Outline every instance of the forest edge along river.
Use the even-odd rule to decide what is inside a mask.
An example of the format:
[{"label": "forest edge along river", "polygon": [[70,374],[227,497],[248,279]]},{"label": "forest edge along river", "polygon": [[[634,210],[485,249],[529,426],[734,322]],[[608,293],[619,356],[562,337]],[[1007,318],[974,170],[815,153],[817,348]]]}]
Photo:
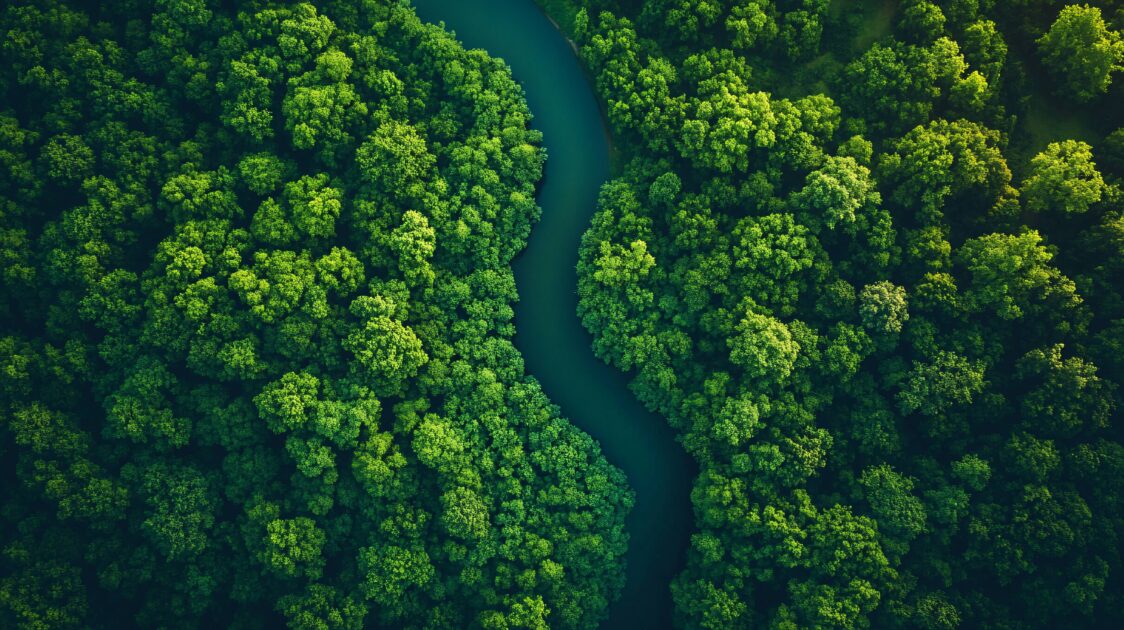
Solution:
[{"label": "forest edge along river", "polygon": [[580,238],[595,211],[598,189],[609,177],[609,141],[596,98],[571,45],[532,0],[414,0],[418,16],[431,23],[443,22],[467,48],[479,48],[505,61],[524,90],[533,118],[532,126],[542,132],[548,157],[538,197],[543,216],[533,229],[526,249],[513,261],[514,273],[520,298],[515,307],[516,343],[525,360],[527,371],[537,379],[564,416],[599,442],[608,461],[623,470],[637,498],[626,524],[630,537],[625,588],[620,599],[612,606],[604,628],[659,628],[671,626],[672,605],[669,582],[683,567],[693,519],[688,495],[696,466],[675,440],[675,433],[662,417],[649,413],[627,389],[628,376],[601,362],[591,351],[591,337],[577,319],[576,268]]}]

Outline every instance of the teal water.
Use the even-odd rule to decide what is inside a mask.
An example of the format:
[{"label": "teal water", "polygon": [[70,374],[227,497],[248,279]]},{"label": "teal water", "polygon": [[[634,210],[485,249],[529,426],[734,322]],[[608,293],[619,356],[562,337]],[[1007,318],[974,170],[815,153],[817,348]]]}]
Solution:
[{"label": "teal water", "polygon": [[528,369],[570,421],[599,441],[607,459],[623,470],[636,494],[636,505],[626,524],[631,537],[627,561],[627,581],[621,599],[612,606],[606,628],[670,628],[672,606],[668,583],[682,567],[692,524],[689,490],[695,471],[693,462],[679,446],[664,419],[647,411],[627,389],[627,377],[598,360],[591,351],[591,337],[577,319],[576,266],[580,238],[595,211],[598,188],[609,178],[609,141],[595,96],[570,45],[531,0],[413,0],[419,17],[432,23],[443,21],[466,47],[483,49],[505,60],[524,89],[536,128],[543,132],[548,158],[538,200],[543,212],[530,237],[527,249],[515,260],[514,269],[520,300],[515,307],[516,342]]}]

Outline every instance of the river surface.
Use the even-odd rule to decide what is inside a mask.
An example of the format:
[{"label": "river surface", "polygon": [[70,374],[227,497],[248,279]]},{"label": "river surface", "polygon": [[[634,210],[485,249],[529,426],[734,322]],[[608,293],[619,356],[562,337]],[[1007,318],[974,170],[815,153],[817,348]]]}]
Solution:
[{"label": "river surface", "polygon": [[591,337],[577,319],[576,268],[580,238],[595,211],[598,189],[609,177],[609,139],[593,91],[569,43],[531,0],[413,0],[419,16],[428,22],[443,22],[467,48],[480,48],[510,64],[515,79],[523,86],[534,119],[532,126],[542,132],[548,157],[538,199],[543,215],[532,231],[528,246],[513,264],[520,301],[515,305],[516,343],[529,370],[568,419],[599,442],[607,459],[623,470],[636,494],[636,505],[625,524],[631,536],[627,560],[627,581],[620,600],[611,606],[605,628],[648,629],[671,627],[672,604],[668,584],[683,566],[693,522],[689,493],[696,466],[675,440],[675,434],[663,418],[648,412],[627,389],[628,377],[597,359],[591,351]]}]

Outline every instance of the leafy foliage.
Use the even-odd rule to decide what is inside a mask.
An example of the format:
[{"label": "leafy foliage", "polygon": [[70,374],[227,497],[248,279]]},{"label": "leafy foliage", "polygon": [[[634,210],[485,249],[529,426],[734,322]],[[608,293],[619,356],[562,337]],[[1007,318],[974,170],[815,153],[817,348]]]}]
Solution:
[{"label": "leafy foliage", "polygon": [[[1119,6],[1111,2],[1065,6],[1035,0],[1013,3],[921,1],[830,8],[819,2],[641,2],[573,0],[573,33],[598,87],[623,158],[616,178],[605,186],[579,258],[579,312],[602,359],[631,374],[634,394],[665,416],[700,467],[692,495],[697,522],[685,568],[672,585],[679,625],[690,628],[794,628],[1113,627],[1121,625],[1121,487],[1102,475],[1120,468],[1121,243],[1120,89],[1111,79],[1119,62]],[[1049,120],[1049,138],[1027,132],[1045,107],[1039,83],[1087,104],[1078,112],[1086,137],[1068,137]]]},{"label": "leafy foliage", "polygon": [[504,63],[461,47],[440,28],[422,24],[405,4],[388,1],[296,3],[143,0],[99,6],[60,0],[27,0],[0,8],[5,63],[0,72],[0,318],[0,451],[4,457],[1,516],[0,627],[293,627],[592,627],[623,585],[624,519],[633,501],[622,474],[603,459],[596,443],[565,421],[529,375],[513,345],[511,259],[523,246],[538,212],[533,200],[545,157],[520,90]]}]

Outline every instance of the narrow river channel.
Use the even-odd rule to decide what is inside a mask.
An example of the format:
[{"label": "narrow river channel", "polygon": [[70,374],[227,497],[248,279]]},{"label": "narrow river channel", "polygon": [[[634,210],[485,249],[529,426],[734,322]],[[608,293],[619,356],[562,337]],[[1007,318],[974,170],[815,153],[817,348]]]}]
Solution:
[{"label": "narrow river channel", "polygon": [[670,627],[672,607],[668,583],[682,567],[693,520],[688,494],[696,466],[674,439],[674,433],[662,417],[649,413],[627,389],[627,377],[598,360],[591,351],[591,337],[577,319],[576,266],[580,238],[595,211],[598,188],[609,178],[609,140],[592,89],[568,42],[531,0],[413,0],[419,16],[428,22],[443,22],[467,48],[479,48],[505,60],[524,89],[536,128],[543,132],[548,158],[538,200],[543,211],[541,221],[534,227],[526,250],[515,260],[514,269],[520,300],[516,306],[516,345],[524,356],[527,368],[570,421],[599,441],[607,459],[623,470],[636,494],[636,505],[626,524],[631,537],[627,561],[627,581],[621,599],[612,606],[605,628],[648,629]]}]

